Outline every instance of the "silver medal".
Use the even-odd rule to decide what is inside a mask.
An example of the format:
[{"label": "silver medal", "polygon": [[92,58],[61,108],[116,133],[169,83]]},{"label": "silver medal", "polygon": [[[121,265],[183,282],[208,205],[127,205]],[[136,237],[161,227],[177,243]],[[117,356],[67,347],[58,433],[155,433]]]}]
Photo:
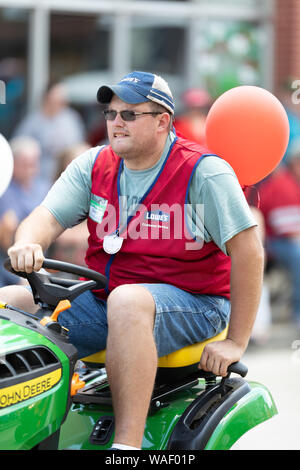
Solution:
[{"label": "silver medal", "polygon": [[111,234],[113,235],[107,235],[104,237],[103,244],[103,248],[106,253],[110,254],[114,254],[118,252],[121,249],[123,242],[124,239],[116,234]]}]

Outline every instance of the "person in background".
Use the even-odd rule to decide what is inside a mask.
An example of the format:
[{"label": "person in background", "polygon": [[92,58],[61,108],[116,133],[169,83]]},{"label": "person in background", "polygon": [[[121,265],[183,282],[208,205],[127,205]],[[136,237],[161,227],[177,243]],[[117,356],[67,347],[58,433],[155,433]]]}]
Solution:
[{"label": "person in background", "polygon": [[[86,265],[85,260],[85,255],[88,245],[88,235],[89,235],[86,221],[84,221],[79,224],[63,232],[51,246],[48,251],[48,256],[54,259],[79,265],[84,266]],[[79,156],[90,149],[89,143],[83,142],[70,148],[61,154],[58,159],[58,163],[57,174],[55,179],[56,181],[67,168],[69,164]]]},{"label": "person in background", "polygon": [[212,103],[212,99],[209,93],[203,89],[193,88],[195,89],[190,89],[185,92],[182,97],[182,101],[184,106],[184,110],[182,114],[176,117],[174,125],[176,132],[188,139],[205,146],[205,123],[206,117]]},{"label": "person in background", "polygon": [[289,152],[285,160],[285,164],[276,169],[259,187],[260,199],[260,208],[264,216],[266,225],[266,244],[268,255],[272,259],[278,262],[287,268],[291,276],[293,298],[292,309],[292,317],[300,329],[300,138],[293,141],[290,147]]},{"label": "person in background", "polygon": [[35,139],[39,142],[41,149],[41,167],[40,176],[50,187],[57,170],[57,157],[68,148],[85,140],[85,129],[84,124],[79,114],[67,104],[67,93],[65,87],[62,83],[55,83],[48,86],[43,98],[41,108],[27,115],[20,123],[14,131],[14,136],[29,136]]},{"label": "person in background", "polygon": [[[261,297],[256,317],[251,334],[251,341],[253,345],[261,346],[267,342],[270,336],[271,327],[272,323],[272,311],[270,293],[268,285],[265,281],[263,283]],[[265,247],[266,237],[266,233],[265,222],[264,217],[262,212],[259,208],[254,206],[250,206],[251,211],[257,223],[258,230],[260,238],[264,247]],[[265,266],[266,262],[267,256],[265,256]]]},{"label": "person in background", "polygon": [[285,153],[281,161],[280,165],[285,165],[292,146],[294,142],[300,138],[300,125],[299,102],[299,90],[294,86],[297,81],[290,78],[281,83],[277,92],[277,96],[280,101],[284,107],[288,118],[289,126],[289,138],[288,145],[286,149]]},{"label": "person in background", "polygon": [[14,159],[14,170],[12,180],[10,184],[0,200],[0,286],[9,284],[13,284],[20,281],[18,277],[13,275],[5,270],[2,265],[5,258],[7,258],[7,249],[11,246],[16,229],[20,222],[29,215],[34,208],[40,204],[47,192],[47,187],[37,176],[39,172],[40,158],[40,147],[37,141],[28,137],[15,137],[10,143]]}]

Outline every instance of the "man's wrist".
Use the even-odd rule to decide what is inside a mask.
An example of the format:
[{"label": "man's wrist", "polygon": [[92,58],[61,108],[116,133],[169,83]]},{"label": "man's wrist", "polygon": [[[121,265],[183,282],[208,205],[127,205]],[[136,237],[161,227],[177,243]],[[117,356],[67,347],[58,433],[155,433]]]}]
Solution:
[{"label": "man's wrist", "polygon": [[236,339],[234,335],[232,335],[228,334],[226,340],[227,340],[231,342],[236,346],[243,352],[245,351],[247,347],[249,342],[249,338],[247,339],[242,339],[241,341],[241,338]]}]

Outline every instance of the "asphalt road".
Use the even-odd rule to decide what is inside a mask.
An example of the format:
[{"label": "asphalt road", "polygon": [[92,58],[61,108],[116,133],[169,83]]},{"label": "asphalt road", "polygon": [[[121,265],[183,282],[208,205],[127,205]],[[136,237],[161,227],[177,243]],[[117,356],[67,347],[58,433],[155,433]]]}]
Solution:
[{"label": "asphalt road", "polygon": [[249,431],[235,445],[232,449],[245,450],[300,450],[300,331],[288,323],[278,323],[272,327],[270,339],[264,346],[249,346],[242,360],[248,367],[248,378],[262,383],[268,387],[272,394],[278,409],[278,415]]}]

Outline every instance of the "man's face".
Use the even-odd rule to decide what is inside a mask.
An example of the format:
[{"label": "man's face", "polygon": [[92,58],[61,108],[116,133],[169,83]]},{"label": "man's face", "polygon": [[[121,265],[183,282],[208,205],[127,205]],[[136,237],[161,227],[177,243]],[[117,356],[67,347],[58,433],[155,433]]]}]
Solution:
[{"label": "man's face", "polygon": [[13,174],[14,180],[23,185],[30,185],[36,176],[39,170],[39,153],[31,149],[24,149],[21,154],[15,156],[14,165],[14,172]]},{"label": "man's face", "polygon": [[[107,121],[107,129],[109,141],[114,152],[119,156],[128,160],[128,161],[139,157],[144,154],[145,157],[152,152],[155,147],[155,143],[157,135],[158,121],[160,115],[147,115],[137,116],[134,121],[124,121],[118,113],[116,117],[113,121]],[[151,104],[148,102],[137,104],[127,104],[114,95],[109,105],[108,109],[115,110],[119,112],[125,110],[131,110],[137,112],[152,112]]]}]

